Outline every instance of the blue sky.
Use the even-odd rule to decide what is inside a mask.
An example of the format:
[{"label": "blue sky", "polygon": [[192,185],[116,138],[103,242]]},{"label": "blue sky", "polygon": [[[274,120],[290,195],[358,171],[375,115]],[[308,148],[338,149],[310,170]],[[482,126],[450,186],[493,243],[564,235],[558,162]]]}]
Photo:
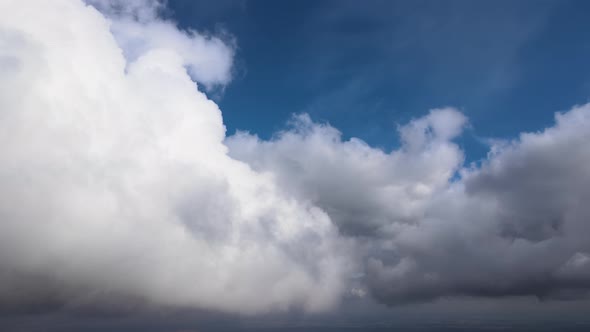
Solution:
[{"label": "blue sky", "polygon": [[238,129],[247,130],[266,138],[281,128],[293,113],[308,112],[315,121],[326,121],[342,131],[345,137],[359,137],[372,145],[388,149],[397,145],[396,125],[425,114],[430,108],[455,106],[468,116],[472,128],[459,139],[467,154],[467,160],[475,160],[484,156],[488,148],[481,141],[486,138],[511,138],[523,131],[536,131],[552,124],[554,112],[567,110],[573,105],[587,102],[590,90],[590,22],[587,18],[590,5],[587,1],[361,1],[203,1],[169,0],[170,13],[182,27],[218,32],[222,30],[235,37],[238,47],[233,80],[219,101],[229,133]]}]

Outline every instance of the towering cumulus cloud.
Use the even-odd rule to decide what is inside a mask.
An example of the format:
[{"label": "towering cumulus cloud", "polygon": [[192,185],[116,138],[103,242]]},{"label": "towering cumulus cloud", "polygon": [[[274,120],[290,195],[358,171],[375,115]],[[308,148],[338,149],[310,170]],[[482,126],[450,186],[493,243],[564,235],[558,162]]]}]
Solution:
[{"label": "towering cumulus cloud", "polygon": [[92,6],[73,0],[8,0],[0,2],[0,306],[9,307],[95,304],[116,299],[131,299],[159,305],[186,306],[233,312],[251,313],[297,307],[312,311],[326,309],[338,299],[346,269],[334,228],[325,212],[305,202],[296,200],[275,185],[270,174],[253,172],[247,164],[229,158],[223,143],[225,132],[219,108],[198,89],[185,69],[198,81],[210,85],[228,82],[232,50],[220,40],[177,30],[173,24],[154,17],[149,2],[105,2],[96,6],[113,10],[110,21]]},{"label": "towering cumulus cloud", "polygon": [[392,304],[435,299],[442,296],[536,296],[542,298],[584,297],[590,288],[590,123],[590,105],[580,106],[556,116],[556,125],[536,133],[521,134],[516,140],[495,143],[481,166],[464,166],[463,152],[455,142],[469,120],[454,108],[436,109],[399,127],[401,147],[391,152],[373,148],[358,139],[343,140],[337,129],[313,122],[308,115],[294,116],[289,127],[267,142],[245,132],[226,137],[220,109],[200,90],[230,83],[233,45],[215,37],[178,29],[175,24],[160,17],[161,3],[154,1],[4,0],[0,2],[0,310],[35,310],[116,303],[143,303],[157,306],[194,308],[249,314],[292,309],[316,311],[332,308],[344,294],[363,295],[366,288],[381,302]]}]

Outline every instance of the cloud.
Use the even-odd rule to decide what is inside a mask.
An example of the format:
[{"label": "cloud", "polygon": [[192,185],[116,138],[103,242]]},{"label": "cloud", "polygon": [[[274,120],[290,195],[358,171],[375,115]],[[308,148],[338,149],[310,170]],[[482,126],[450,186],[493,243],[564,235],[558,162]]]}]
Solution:
[{"label": "cloud", "polygon": [[590,250],[587,240],[590,210],[584,203],[589,197],[590,174],[585,166],[590,159],[590,153],[586,146],[590,131],[590,105],[584,105],[562,114],[556,114],[556,125],[536,133],[525,133],[512,142],[495,147],[481,168],[463,170],[462,180],[449,186],[448,190],[433,200],[425,210],[425,217],[418,226],[405,227],[394,240],[395,251],[401,258],[400,263],[387,265],[376,259],[369,264],[374,293],[387,303],[408,300],[422,300],[455,295],[488,296],[531,295],[543,299],[586,295],[590,282],[584,259]]},{"label": "cloud", "polygon": [[163,19],[160,13],[165,11],[165,5],[159,0],[89,0],[88,2],[107,15],[111,30],[128,61],[132,62],[151,49],[164,49],[171,50],[181,58],[183,65],[187,67],[192,78],[202,84],[207,88],[228,84],[231,80],[231,66],[235,51],[235,45],[230,35],[220,36],[207,35],[193,30],[180,30],[173,21]]},{"label": "cloud", "polygon": [[313,123],[307,115],[296,116],[293,120],[291,129],[280,133],[274,141],[263,141],[246,133],[239,133],[226,141],[232,156],[245,161],[255,169],[274,173],[281,187],[287,188],[303,200],[310,199],[329,214],[343,233],[350,235],[375,235],[396,223],[408,223],[420,218],[424,203],[446,186],[449,180],[462,164],[464,154],[450,140],[459,134],[467,119],[455,109],[432,110],[429,115],[413,121],[399,129],[403,143],[402,149],[388,153],[372,148],[357,138],[342,142],[340,133],[332,126]]},{"label": "cloud", "polygon": [[555,125],[537,133],[524,133],[512,142],[495,141],[483,165],[465,165],[463,152],[455,141],[469,120],[454,108],[436,109],[399,127],[401,146],[393,151],[378,150],[355,138],[344,140],[339,131],[328,124],[315,123],[307,114],[294,116],[288,128],[266,141],[244,131],[227,138],[220,109],[198,88],[227,84],[231,79],[233,46],[215,37],[178,29],[174,23],[161,18],[162,5],[155,1],[91,1],[90,5],[74,0],[0,2],[0,256],[0,310],[44,311],[56,308],[162,306],[251,314],[300,309],[314,312],[333,308],[342,297],[364,297],[367,291],[384,304],[394,304],[453,296],[500,296],[521,295],[565,299],[584,296],[590,288],[589,202],[590,104],[556,115]]},{"label": "cloud", "polygon": [[[345,244],[339,239],[327,215],[315,206],[294,199],[276,185],[269,175],[255,172],[247,164],[230,158],[223,142],[225,130],[219,108],[195,87],[185,68],[201,83],[225,83],[231,66],[231,47],[209,37],[177,30],[172,24],[149,15],[145,20],[130,16],[106,18],[93,7],[74,0],[39,1],[21,0],[0,3],[0,107],[2,111],[0,125],[0,306],[7,308],[42,308],[73,307],[122,301],[177,307],[191,307],[249,314],[295,307],[310,311],[325,310],[337,301],[346,275]],[[139,53],[126,57],[129,30],[138,33]]]},{"label": "cloud", "polygon": [[262,141],[250,134],[240,133],[227,140],[231,155],[250,164],[255,170],[274,173],[282,187],[311,202],[326,211],[341,233],[354,238],[364,250],[365,284],[379,301],[390,304],[430,300],[445,296],[536,296],[540,298],[584,297],[590,287],[587,259],[590,248],[588,243],[590,211],[586,203],[589,199],[590,173],[587,166],[590,161],[590,151],[586,144],[590,139],[590,104],[556,115],[556,125],[536,133],[524,133],[514,141],[495,144],[481,167],[473,166],[464,167],[462,151],[452,140],[459,135],[467,119],[455,109],[438,109],[399,128],[402,146],[388,153],[368,146],[358,139],[342,140],[339,132],[328,125],[314,123],[306,116],[295,117],[292,128],[279,134],[272,141]]}]

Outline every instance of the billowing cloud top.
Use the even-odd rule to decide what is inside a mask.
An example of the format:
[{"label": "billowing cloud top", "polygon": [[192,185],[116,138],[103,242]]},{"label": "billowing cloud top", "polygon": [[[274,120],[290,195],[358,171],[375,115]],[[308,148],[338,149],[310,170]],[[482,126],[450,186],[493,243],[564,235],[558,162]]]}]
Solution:
[{"label": "billowing cloud top", "polygon": [[344,140],[334,127],[313,122],[307,115],[294,116],[290,127],[267,142],[245,132],[226,138],[220,109],[197,88],[229,83],[234,46],[215,37],[178,29],[175,24],[158,17],[159,3],[155,1],[4,0],[0,6],[0,307],[10,309],[61,306],[98,305],[118,300],[176,307],[189,307],[250,314],[295,308],[311,311],[330,309],[345,295],[364,295],[366,289],[381,302],[392,304],[461,295],[486,296],[531,295],[546,298],[582,297],[590,288],[590,185],[590,105],[583,105],[556,116],[556,125],[539,132],[523,134],[513,141],[495,143],[482,166],[463,167],[463,151],[453,142],[469,121],[454,108],[436,109],[399,127],[401,148],[388,152],[370,147],[359,139]]},{"label": "billowing cloud top", "polygon": [[[211,67],[228,46],[194,33],[186,34],[165,21],[125,22],[142,33],[141,52],[128,59],[110,30],[121,31],[120,22],[108,20],[94,8],[78,1],[3,1],[0,7],[0,34],[2,42],[0,89],[1,129],[0,188],[0,299],[8,304],[64,303],[70,305],[106,301],[115,296],[174,306],[190,306],[227,311],[251,313],[297,306],[310,310],[324,309],[334,303],[343,286],[341,281],[347,265],[340,252],[335,230],[325,212],[305,202],[295,200],[277,186],[271,175],[254,172],[247,164],[230,158],[223,143],[225,132],[219,108],[198,90],[184,68],[188,62],[199,81],[210,83],[225,82],[230,63]],[[167,38],[152,40],[151,30],[180,38],[178,46]],[[211,59],[202,63],[194,59]]]}]

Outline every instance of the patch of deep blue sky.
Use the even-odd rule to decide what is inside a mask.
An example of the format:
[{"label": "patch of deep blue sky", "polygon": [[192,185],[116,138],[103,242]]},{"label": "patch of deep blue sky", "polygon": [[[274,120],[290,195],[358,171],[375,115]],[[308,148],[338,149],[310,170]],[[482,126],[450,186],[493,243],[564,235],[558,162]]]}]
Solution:
[{"label": "patch of deep blue sky", "polygon": [[355,136],[387,150],[397,146],[396,125],[425,114],[433,107],[456,106],[470,118],[471,127],[458,141],[466,151],[469,161],[484,157],[487,149],[482,140],[486,138],[512,138],[522,131],[536,131],[552,124],[554,112],[567,110],[574,105],[589,102],[590,93],[590,0],[454,1],[335,0],[329,1],[309,0],[287,1],[219,0],[215,1],[169,0],[170,14],[182,27],[215,32],[225,31],[234,36],[238,46],[234,79],[219,100],[229,135],[237,129],[248,130],[266,139],[283,127],[292,113],[308,112],[314,120],[329,123],[341,130],[345,137]]}]

